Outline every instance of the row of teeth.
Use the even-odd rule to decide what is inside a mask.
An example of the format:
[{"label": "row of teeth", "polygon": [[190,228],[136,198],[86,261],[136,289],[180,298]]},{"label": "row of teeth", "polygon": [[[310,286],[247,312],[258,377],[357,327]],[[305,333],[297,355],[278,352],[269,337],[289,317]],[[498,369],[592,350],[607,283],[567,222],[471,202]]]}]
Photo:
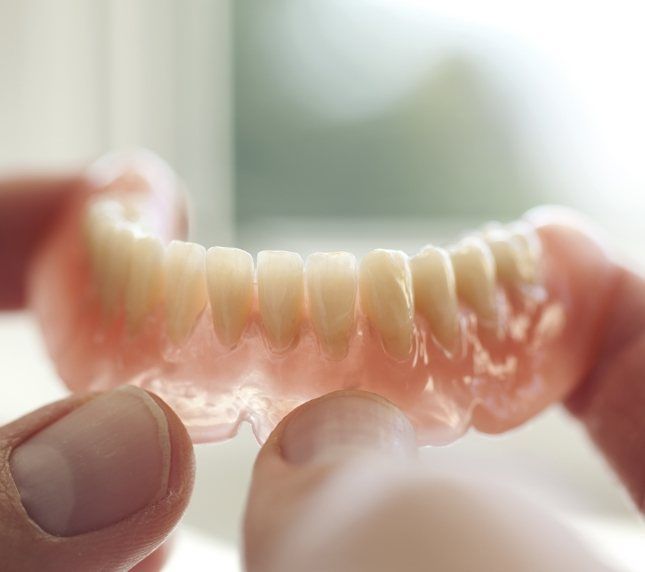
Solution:
[{"label": "row of teeth", "polygon": [[264,335],[273,351],[284,352],[296,343],[302,323],[308,317],[322,349],[331,358],[342,359],[347,353],[359,308],[379,335],[386,350],[395,358],[404,359],[410,354],[413,342],[415,313],[426,320],[437,342],[450,351],[459,337],[459,301],[469,307],[482,323],[494,325],[498,318],[496,290],[498,282],[511,289],[536,281],[540,245],[534,231],[523,223],[487,228],[447,249],[429,246],[411,258],[401,252],[381,249],[371,251],[358,263],[353,255],[346,252],[316,253],[309,256],[305,264],[297,253],[282,251],[263,251],[258,254],[256,269],[250,253],[234,248],[214,247],[207,250],[199,244],[175,240],[165,246],[160,239],[143,231],[136,221],[123,216],[113,200],[94,202],[88,212],[87,225],[90,259],[104,310],[108,317],[114,317],[123,302],[128,330],[137,332],[147,316],[163,302],[168,336],[179,345],[187,339],[204,308],[209,304],[214,330],[222,345],[232,348],[239,342],[251,320],[256,306]]}]

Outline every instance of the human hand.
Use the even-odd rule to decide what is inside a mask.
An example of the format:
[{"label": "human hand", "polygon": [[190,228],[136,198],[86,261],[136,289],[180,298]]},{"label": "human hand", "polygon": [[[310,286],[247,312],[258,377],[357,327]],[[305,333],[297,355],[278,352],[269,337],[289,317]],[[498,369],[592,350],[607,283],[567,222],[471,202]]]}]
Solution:
[{"label": "human hand", "polygon": [[[74,396],[35,411],[0,429],[0,569],[4,571],[24,570],[128,570],[144,559],[136,570],[158,570],[166,557],[166,548],[157,549],[175,527],[189,500],[194,478],[194,463],[192,445],[183,424],[167,405],[154,396],[132,386],[103,394]],[[25,278],[30,259],[68,199],[83,188],[81,178],[69,177],[9,181],[0,184],[0,309],[20,308],[25,300]],[[0,389],[0,398],[11,386],[6,382]]]},{"label": "human hand", "polygon": [[307,403],[286,417],[264,446],[257,460],[247,510],[245,526],[245,555],[248,572],[383,572],[395,570],[403,572],[437,571],[470,572],[581,570],[588,572],[608,570],[582,541],[553,515],[508,488],[507,484],[483,480],[481,474],[442,473],[416,460],[415,433],[401,412],[379,397],[361,392],[337,392]]}]

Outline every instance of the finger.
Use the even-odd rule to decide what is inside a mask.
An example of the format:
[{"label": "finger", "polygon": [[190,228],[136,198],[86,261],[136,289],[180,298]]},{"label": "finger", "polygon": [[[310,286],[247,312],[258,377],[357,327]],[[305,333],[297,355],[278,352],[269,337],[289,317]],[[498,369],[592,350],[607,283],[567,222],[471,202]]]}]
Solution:
[{"label": "finger", "polygon": [[304,405],[284,420],[264,446],[256,462],[245,522],[245,555],[248,572],[287,572],[306,571],[365,572],[440,570],[605,570],[580,541],[554,518],[499,485],[482,484],[478,479],[433,475],[414,462],[414,433],[402,414],[395,407],[371,394],[338,392]]},{"label": "finger", "polygon": [[645,279],[625,269],[616,284],[612,296],[613,302],[606,315],[603,334],[599,340],[594,365],[585,381],[567,403],[569,408],[584,424],[589,434],[622,480],[639,509],[645,513],[645,407]]},{"label": "finger", "polygon": [[[645,417],[642,413],[645,408],[645,287],[645,279],[631,271],[611,256],[602,237],[602,233],[576,214],[560,208],[542,207],[528,213],[529,218],[558,244],[562,255],[570,260],[569,266],[579,272],[576,296],[586,300],[584,313],[599,316],[594,321],[593,331],[585,331],[584,322],[578,325],[578,334],[565,349],[571,353],[580,340],[589,339],[587,366],[575,391],[566,401],[567,406],[582,421],[591,437],[616,471],[641,511],[645,511]],[[597,247],[588,240],[593,237]],[[586,236],[587,240],[580,240],[579,236]]]},{"label": "finger", "polygon": [[173,536],[172,536],[162,544],[148,556],[138,563],[130,572],[157,572],[161,570],[168,560],[172,551],[173,546]]},{"label": "finger", "polygon": [[8,309],[22,307],[25,301],[25,281],[29,263],[38,247],[69,200],[82,186],[81,177],[68,176],[47,178],[28,178],[0,181],[0,268],[2,268],[2,280],[0,280],[0,309]]},{"label": "finger", "polygon": [[32,413],[0,429],[0,553],[3,559],[2,570],[129,570],[161,544],[177,523],[188,502],[194,479],[194,462],[191,442],[183,425],[170,408],[157,397],[137,388],[127,386],[104,394],[66,399]]},{"label": "finger", "polygon": [[[386,400],[370,393],[340,391],[310,401],[292,412],[279,424],[261,450],[255,465],[245,518],[245,558],[249,572],[262,571],[310,569],[303,560],[309,560],[315,549],[300,542],[302,534],[309,535],[309,542],[317,539],[324,544],[327,534],[335,529],[338,514],[348,507],[348,498],[341,493],[334,495],[334,490],[341,486],[346,476],[350,481],[353,475],[360,475],[360,471],[353,471],[352,459],[375,458],[384,463],[405,463],[416,456],[416,441],[413,428],[403,414]],[[381,482],[376,478],[368,478],[361,484],[362,500],[375,495]],[[359,491],[354,491],[353,506],[358,502]],[[357,466],[370,466],[368,461]]]}]

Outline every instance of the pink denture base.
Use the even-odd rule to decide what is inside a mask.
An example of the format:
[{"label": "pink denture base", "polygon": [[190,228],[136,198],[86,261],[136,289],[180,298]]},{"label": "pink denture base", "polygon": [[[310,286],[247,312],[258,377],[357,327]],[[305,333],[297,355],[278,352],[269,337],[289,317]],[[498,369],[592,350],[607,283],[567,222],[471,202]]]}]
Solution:
[{"label": "pink denture base", "polygon": [[[47,345],[64,382],[74,391],[103,390],[129,382],[157,393],[175,409],[196,441],[219,441],[235,435],[242,420],[250,422],[259,441],[263,442],[281,418],[300,403],[337,389],[365,389],[382,395],[400,407],[416,427],[420,444],[444,444],[457,439],[472,425],[485,432],[499,432],[518,424],[567,394],[583,375],[599,326],[600,308],[610,289],[611,265],[598,245],[582,233],[557,224],[541,225],[538,230],[542,241],[541,284],[516,291],[498,288],[498,301],[502,326],[496,331],[478,325],[475,315],[465,307],[461,309],[462,336],[459,349],[451,357],[436,344],[424,319],[416,316],[413,352],[407,361],[396,361],[384,351],[378,335],[363,316],[359,314],[347,357],[333,362],[321,352],[309,323],[305,319],[295,346],[280,356],[267,348],[256,309],[239,345],[232,350],[221,347],[215,336],[207,304],[188,340],[180,348],[168,339],[161,308],[150,315],[137,335],[127,332],[123,312],[110,322],[105,319],[93,284],[82,225],[88,194],[73,204],[37,258],[31,278],[31,300],[41,322]],[[159,224],[164,240],[181,233],[176,224]],[[580,286],[591,281],[597,285],[594,296],[583,293]],[[154,187],[144,175],[143,182]]]}]

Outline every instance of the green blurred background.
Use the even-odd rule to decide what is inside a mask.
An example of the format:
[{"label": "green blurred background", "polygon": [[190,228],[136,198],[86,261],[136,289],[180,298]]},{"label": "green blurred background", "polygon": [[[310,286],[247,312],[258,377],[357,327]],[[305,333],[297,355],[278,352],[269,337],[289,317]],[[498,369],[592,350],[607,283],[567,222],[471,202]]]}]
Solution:
[{"label": "green blurred background", "polygon": [[234,37],[236,200],[238,220],[268,217],[372,217],[513,216],[535,203],[542,193],[527,167],[518,140],[522,135],[506,107],[508,93],[487,74],[480,57],[465,52],[468,44],[450,49],[446,46],[431,13],[411,7],[397,17],[393,6],[369,6],[364,2],[330,3],[271,0],[261,3],[243,0],[236,3]]}]

